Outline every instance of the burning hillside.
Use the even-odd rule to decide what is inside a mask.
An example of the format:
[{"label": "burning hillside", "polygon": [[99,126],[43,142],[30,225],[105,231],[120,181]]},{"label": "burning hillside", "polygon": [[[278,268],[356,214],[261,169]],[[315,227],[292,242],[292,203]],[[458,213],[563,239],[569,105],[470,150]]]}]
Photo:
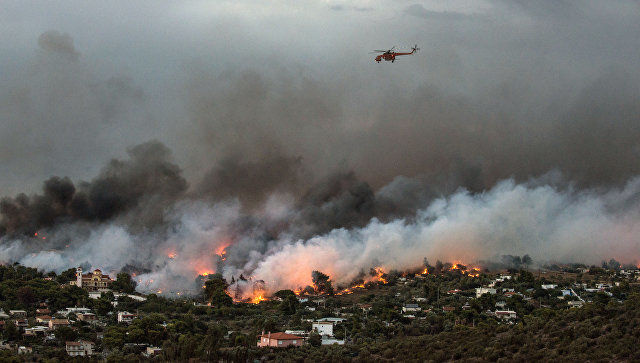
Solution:
[{"label": "burning hillside", "polygon": [[[111,162],[94,181],[76,186],[67,179],[53,178],[45,183],[44,194],[4,199],[0,204],[0,260],[60,271],[79,265],[88,268],[99,268],[114,275],[121,270],[135,273],[140,291],[160,291],[167,295],[197,293],[202,283],[194,282],[197,277],[218,273],[230,282],[235,300],[259,300],[283,289],[320,293],[347,293],[370,283],[386,283],[389,271],[404,271],[422,266],[424,258],[461,261],[498,261],[504,253],[527,254],[535,261],[560,260],[593,263],[613,257],[626,263],[638,263],[640,247],[640,205],[636,196],[640,193],[640,179],[632,179],[621,188],[577,191],[571,188],[553,187],[537,179],[523,185],[507,179],[484,193],[475,194],[464,190],[425,202],[408,215],[404,207],[406,193],[412,194],[415,184],[393,182],[376,192],[350,174],[333,175],[325,184],[315,185],[299,200],[290,194],[274,193],[261,205],[249,209],[237,200],[214,201],[188,194],[178,167],[167,160],[168,152],[161,144],[149,143],[132,148],[130,160]],[[447,266],[433,266],[427,273],[449,268],[473,277],[479,273],[475,267],[457,262]],[[256,294],[253,284],[258,281],[264,284]]]}]

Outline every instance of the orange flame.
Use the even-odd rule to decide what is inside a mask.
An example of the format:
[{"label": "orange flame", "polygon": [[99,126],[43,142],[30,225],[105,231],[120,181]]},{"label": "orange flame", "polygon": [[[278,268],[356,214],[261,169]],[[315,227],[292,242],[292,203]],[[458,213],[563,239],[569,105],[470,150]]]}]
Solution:
[{"label": "orange flame", "polygon": [[261,301],[265,301],[267,300],[262,294],[258,294],[251,299],[251,303],[255,304],[259,304]]},{"label": "orange flame", "polygon": [[376,274],[373,278],[373,281],[380,282],[384,284],[386,284],[388,283],[386,279],[383,276],[385,273],[382,267],[375,267],[374,270]]},{"label": "orange flame", "polygon": [[222,244],[217,248],[216,247],[215,254],[217,255],[224,258],[224,256],[226,253],[226,248],[230,246],[231,243],[229,242],[225,242]]}]

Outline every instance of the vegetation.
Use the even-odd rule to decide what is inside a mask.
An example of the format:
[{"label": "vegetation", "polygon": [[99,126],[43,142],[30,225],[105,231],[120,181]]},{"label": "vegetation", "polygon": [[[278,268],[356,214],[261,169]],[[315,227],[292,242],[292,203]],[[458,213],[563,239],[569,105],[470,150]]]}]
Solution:
[{"label": "vegetation", "polygon": [[[279,290],[269,300],[254,304],[244,303],[234,304],[227,292],[228,284],[218,273],[207,276],[200,296],[171,298],[149,293],[143,302],[108,291],[95,300],[84,290],[60,280],[60,276],[73,279],[66,270],[62,275],[47,274],[19,265],[0,266],[0,306],[5,312],[16,309],[26,310],[30,327],[35,325],[36,310],[46,305],[53,315],[61,317],[56,311],[75,306],[87,306],[100,318],[94,323],[85,322],[70,314],[71,326],[56,329],[54,338],[39,336],[25,336],[12,317],[4,321],[0,336],[10,346],[29,346],[34,353],[18,355],[12,350],[0,350],[0,361],[66,361],[65,341],[82,340],[95,341],[97,354],[86,360],[137,361],[148,359],[163,361],[226,361],[243,362],[262,359],[269,361],[415,361],[472,360],[476,361],[595,360],[640,361],[640,291],[637,270],[624,272],[621,267],[607,262],[607,267],[560,265],[557,270],[533,271],[526,269],[525,259],[521,257],[519,270],[512,266],[510,271],[473,273],[473,267],[440,262],[431,267],[425,260],[429,274],[390,271],[384,275],[384,281],[370,282],[350,293],[342,294],[334,289],[328,276],[320,272],[313,273],[314,293],[302,299],[292,290]],[[288,330],[311,331],[304,346],[281,349],[256,347],[257,337],[262,333]],[[336,315],[346,319],[334,328],[335,339],[346,340],[345,345],[322,345],[323,338],[311,330],[311,321]],[[117,291],[130,292],[135,285],[128,275],[120,273],[112,287]],[[117,311],[137,312],[139,316],[129,324],[117,323]],[[503,320],[493,315],[498,305],[517,314],[515,320]],[[493,284],[497,292],[476,297],[476,288]],[[159,356],[145,357],[142,353],[150,346],[162,348]],[[422,310],[409,314],[401,312],[406,303],[417,304]],[[570,308],[568,302],[586,300],[584,307]],[[567,288],[577,292],[577,296],[567,293]]]}]

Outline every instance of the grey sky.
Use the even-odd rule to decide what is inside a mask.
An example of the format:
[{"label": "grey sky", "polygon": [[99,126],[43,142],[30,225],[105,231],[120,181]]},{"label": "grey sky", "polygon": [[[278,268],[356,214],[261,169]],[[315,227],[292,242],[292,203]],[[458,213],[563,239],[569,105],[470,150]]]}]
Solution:
[{"label": "grey sky", "polygon": [[[42,180],[52,175],[68,176],[75,180],[92,178],[109,158],[126,156],[126,148],[156,138],[167,145],[193,185],[220,160],[232,155],[253,163],[273,149],[287,157],[302,157],[310,174],[321,175],[343,164],[378,188],[396,176],[448,173],[455,163],[480,168],[484,185],[512,175],[522,179],[558,168],[577,180],[592,183],[623,181],[638,172],[640,36],[640,7],[637,1],[288,1],[71,1],[59,2],[3,1],[0,20],[0,195],[39,190]],[[417,42],[422,52],[393,64],[375,64],[369,51],[395,45],[406,49]],[[72,43],[74,58],[38,43],[38,39],[49,30]]]}]

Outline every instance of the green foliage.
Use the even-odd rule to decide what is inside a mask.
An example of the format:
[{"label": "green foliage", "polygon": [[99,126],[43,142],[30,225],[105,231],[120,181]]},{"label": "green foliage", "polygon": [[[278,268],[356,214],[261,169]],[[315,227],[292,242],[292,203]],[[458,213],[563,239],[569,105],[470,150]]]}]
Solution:
[{"label": "green foliage", "polygon": [[110,287],[112,290],[119,291],[126,293],[133,293],[135,290],[137,284],[135,280],[131,279],[130,275],[124,272],[121,272],[117,274],[116,280],[112,282]]},{"label": "green foliage", "polygon": [[204,287],[204,292],[205,300],[210,303],[214,306],[230,306],[234,303],[232,299],[227,293],[228,284],[221,274],[215,274],[210,276],[209,280],[206,281]]},{"label": "green foliage", "polygon": [[309,335],[308,339],[308,343],[312,346],[317,347],[321,346],[322,342],[322,338],[318,332],[312,331]]}]

